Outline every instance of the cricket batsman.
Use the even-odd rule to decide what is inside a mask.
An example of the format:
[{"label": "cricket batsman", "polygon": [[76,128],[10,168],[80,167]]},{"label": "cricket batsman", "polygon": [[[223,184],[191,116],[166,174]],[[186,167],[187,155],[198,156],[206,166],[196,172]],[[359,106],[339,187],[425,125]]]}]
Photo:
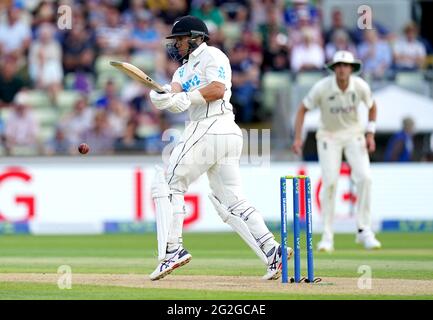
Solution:
[{"label": "cricket batsman", "polygon": [[[371,180],[369,154],[375,151],[375,125],[377,109],[376,104],[373,99],[369,85],[361,78],[353,74],[360,71],[362,65],[349,51],[336,51],[332,61],[327,66],[333,74],[317,82],[302,101],[297,113],[295,123],[295,139],[292,147],[295,154],[300,154],[302,150],[302,128],[306,112],[315,108],[320,108],[321,122],[316,137],[319,162],[321,167],[323,183],[321,195],[322,211],[324,219],[324,229],[321,241],[318,244],[318,250],[330,252],[334,250],[333,231],[333,219],[335,211],[335,202],[337,185],[343,152],[352,169],[352,178],[355,182],[357,195],[357,227],[356,242],[361,244],[367,249],[377,249],[381,247],[381,243],[376,239],[371,227],[370,209],[371,203]],[[368,109],[368,123],[366,131],[361,124],[358,113],[358,107],[362,101]]]},{"label": "cricket batsman", "polygon": [[[265,264],[267,269],[263,279],[269,280],[278,279],[281,274],[281,248],[265,224],[261,215],[248,201],[243,194],[241,183],[239,165],[243,141],[242,132],[234,120],[233,108],[230,102],[231,92],[231,69],[228,57],[218,48],[206,45],[209,35],[207,27],[203,21],[193,16],[184,16],[174,22],[171,33],[168,37],[172,42],[167,45],[169,55],[182,63],[173,76],[171,84],[164,85],[167,93],[150,92],[150,98],[156,108],[176,113],[188,111],[191,120],[187,125],[178,143],[171,154],[166,172],[157,166],[155,178],[152,183],[152,196],[155,202],[158,245],[158,265],[150,275],[150,280],[159,280],[191,260],[192,256],[182,245],[182,230],[185,213],[184,195],[191,183],[206,172],[212,193],[209,197],[221,219],[231,226],[252,249]],[[288,257],[292,256],[292,249],[288,247]],[[208,155],[203,159],[202,154]]]}]

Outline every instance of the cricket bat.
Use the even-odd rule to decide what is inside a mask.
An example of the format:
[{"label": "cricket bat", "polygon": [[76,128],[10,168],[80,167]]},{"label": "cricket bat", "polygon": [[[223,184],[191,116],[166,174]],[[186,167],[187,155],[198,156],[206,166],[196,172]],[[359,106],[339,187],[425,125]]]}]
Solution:
[{"label": "cricket bat", "polygon": [[140,82],[150,89],[154,90],[159,93],[166,93],[162,86],[137,67],[131,64],[126,62],[116,61],[110,61],[110,64],[133,79]]}]

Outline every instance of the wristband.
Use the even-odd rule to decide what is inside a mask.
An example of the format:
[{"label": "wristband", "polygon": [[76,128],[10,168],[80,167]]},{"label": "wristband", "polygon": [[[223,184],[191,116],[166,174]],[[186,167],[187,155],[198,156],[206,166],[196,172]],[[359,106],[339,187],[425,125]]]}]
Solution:
[{"label": "wristband", "polygon": [[187,94],[191,102],[191,105],[206,105],[207,103],[203,96],[202,95],[199,90],[196,90],[192,91],[187,93]]},{"label": "wristband", "polygon": [[376,130],[376,122],[374,121],[369,121],[367,125],[367,131],[368,133],[372,133],[375,134]]}]

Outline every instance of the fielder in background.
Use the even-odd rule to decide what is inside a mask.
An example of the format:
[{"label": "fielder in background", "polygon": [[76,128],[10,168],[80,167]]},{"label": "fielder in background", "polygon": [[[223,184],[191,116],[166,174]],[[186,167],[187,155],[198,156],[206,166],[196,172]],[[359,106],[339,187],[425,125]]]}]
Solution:
[{"label": "fielder in background", "polygon": [[[186,16],[174,21],[171,34],[167,38],[173,41],[167,45],[168,53],[183,64],[174,73],[171,84],[163,87],[168,93],[159,94],[151,90],[150,97],[156,108],[177,113],[188,110],[191,121],[187,125],[178,144],[171,153],[167,170],[157,167],[155,179],[152,184],[152,196],[155,202],[158,244],[158,266],[150,275],[151,280],[161,279],[177,268],[189,262],[193,256],[183,248],[182,237],[182,230],[185,213],[184,195],[190,184],[203,174],[207,174],[212,192],[209,197],[220,217],[236,231],[254,251],[266,266],[267,270],[263,278],[267,280],[279,279],[281,272],[281,248],[265,224],[261,215],[245,198],[242,191],[239,166],[243,140],[241,130],[235,122],[232,106],[230,102],[231,92],[231,68],[227,56],[220,50],[206,44],[209,37],[205,23],[196,17]],[[288,257],[292,256],[292,249],[288,248]]]},{"label": "fielder in background", "polygon": [[[321,195],[322,212],[324,220],[324,228],[322,238],[318,245],[318,250],[330,252],[334,250],[333,231],[333,221],[335,210],[335,202],[337,185],[343,152],[352,170],[352,178],[355,182],[357,195],[357,229],[356,242],[361,244],[367,249],[377,249],[381,247],[381,243],[377,240],[371,228],[371,182],[369,152],[375,152],[375,125],[377,109],[376,104],[372,98],[370,87],[364,80],[352,74],[359,72],[361,68],[361,62],[354,59],[352,53],[345,51],[337,51],[334,55],[332,61],[327,66],[333,74],[317,82],[303,100],[296,115],[295,126],[295,137],[292,149],[297,154],[301,154],[302,148],[302,128],[306,112],[315,108],[320,108],[321,122],[316,135],[318,155],[322,173],[323,184]],[[362,100],[368,108],[368,123],[365,135],[365,130],[361,124],[358,113],[358,107]]]}]

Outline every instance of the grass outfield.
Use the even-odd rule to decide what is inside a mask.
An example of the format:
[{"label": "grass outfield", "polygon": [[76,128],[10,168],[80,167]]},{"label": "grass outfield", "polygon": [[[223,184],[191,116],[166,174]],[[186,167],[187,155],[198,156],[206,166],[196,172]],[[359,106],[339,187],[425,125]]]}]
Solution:
[{"label": "grass outfield", "polygon": [[[336,235],[335,242],[336,251],[332,254],[315,252],[315,276],[323,278],[323,283],[315,284],[313,290],[309,284],[281,286],[280,281],[263,283],[260,279],[264,272],[264,265],[235,233],[185,233],[183,243],[193,256],[192,261],[186,266],[177,270],[159,282],[149,282],[147,276],[156,266],[156,234],[136,235],[58,236],[38,236],[6,235],[0,236],[0,299],[249,299],[433,299],[433,295],[425,292],[406,293],[396,286],[395,290],[359,291],[354,289],[347,292],[339,291],[339,278],[350,284],[351,278],[356,287],[360,266],[368,266],[372,270],[373,287],[377,278],[409,282],[401,282],[403,290],[409,285],[423,284],[421,280],[433,281],[433,233],[385,233],[378,235],[384,248],[377,251],[366,251],[354,243],[354,234]],[[57,270],[60,265],[70,265],[73,274],[72,290],[60,290],[57,285]],[[206,276],[221,280],[215,280],[216,286],[209,290],[199,286]],[[45,275],[52,278],[37,279],[37,275]],[[242,282],[245,287],[252,285],[254,289],[242,288]],[[303,252],[303,264],[305,267],[305,253]],[[236,278],[241,284],[236,288]],[[193,286],[197,278],[197,289]]]}]

